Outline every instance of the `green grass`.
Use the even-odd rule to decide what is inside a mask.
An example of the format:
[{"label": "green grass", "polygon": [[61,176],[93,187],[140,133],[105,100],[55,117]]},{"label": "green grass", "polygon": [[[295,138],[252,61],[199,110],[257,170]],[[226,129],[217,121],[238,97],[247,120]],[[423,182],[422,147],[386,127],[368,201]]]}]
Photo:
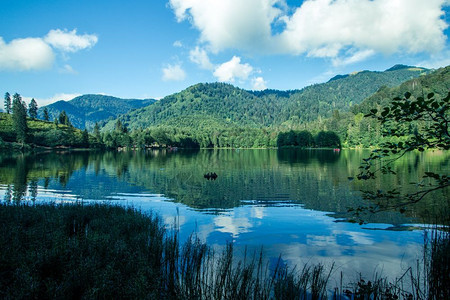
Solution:
[{"label": "green grass", "polygon": [[[415,274],[410,268],[401,279],[390,282],[385,278],[377,277],[370,281],[362,280],[348,286],[331,287],[329,281],[335,266],[328,268],[320,264],[306,265],[301,268],[288,266],[279,262],[275,268],[270,268],[262,253],[246,253],[242,259],[237,259],[231,243],[218,253],[193,235],[184,244],[180,243],[177,230],[166,230],[159,217],[154,215],[145,215],[131,208],[105,205],[39,205],[35,206],[0,204],[0,299],[7,299],[159,299],[322,299],[330,297],[336,299],[385,299],[443,299],[448,296],[449,234],[440,234],[435,230],[427,243],[422,274],[417,267]],[[412,283],[412,290],[405,291],[404,282]]]},{"label": "green grass", "polygon": [[[82,131],[79,129],[65,125],[58,124],[57,125],[53,122],[35,119],[27,118],[28,133],[27,134],[27,144],[49,147],[64,146],[79,146],[82,140]],[[12,114],[0,113],[0,137],[3,142],[14,143],[16,142],[16,133],[13,125]],[[11,148],[15,148],[13,144],[11,144]]]}]

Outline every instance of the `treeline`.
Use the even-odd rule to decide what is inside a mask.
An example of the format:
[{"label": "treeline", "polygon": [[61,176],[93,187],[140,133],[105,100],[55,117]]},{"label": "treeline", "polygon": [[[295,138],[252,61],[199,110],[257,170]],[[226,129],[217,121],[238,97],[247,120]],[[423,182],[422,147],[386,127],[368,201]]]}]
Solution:
[{"label": "treeline", "polygon": [[202,127],[196,128],[188,127],[162,126],[134,130],[130,132],[124,124],[118,119],[116,123],[114,131],[101,134],[98,125],[94,128],[94,136],[97,142],[104,145],[106,148],[129,147],[139,147],[141,148],[149,146],[191,148],[263,148],[286,147],[330,147],[337,148],[341,146],[341,142],[337,133],[330,131],[321,131],[314,135],[307,131],[296,131],[292,130],[285,132],[281,132],[274,130],[255,128],[231,127],[220,127],[208,128]]},{"label": "treeline", "polygon": [[37,120],[38,105],[34,99],[31,100],[28,106],[19,94],[15,93],[12,97],[7,91],[4,98],[4,105],[6,113],[0,113],[0,147],[8,147],[5,142],[14,143],[18,143],[21,148],[32,145],[47,147],[56,147],[61,146],[82,148],[90,146],[90,138],[87,131],[81,131],[73,126],[64,110],[50,123],[48,111],[45,108],[43,114],[44,120]]},{"label": "treeline", "polygon": [[314,137],[310,132],[305,130],[299,131],[291,130],[287,132],[279,132],[277,139],[277,146],[280,147],[331,147],[338,148],[342,145],[339,137],[335,132],[331,131],[321,131]]}]

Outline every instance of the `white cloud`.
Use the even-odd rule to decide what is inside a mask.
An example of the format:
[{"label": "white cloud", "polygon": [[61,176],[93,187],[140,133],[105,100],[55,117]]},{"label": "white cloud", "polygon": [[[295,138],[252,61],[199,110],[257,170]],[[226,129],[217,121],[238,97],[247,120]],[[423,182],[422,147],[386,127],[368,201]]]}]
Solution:
[{"label": "white cloud", "polygon": [[252,79],[253,90],[263,90],[267,89],[267,83],[264,79],[263,77],[257,77]]},{"label": "white cloud", "polygon": [[[187,20],[200,32],[200,41],[207,44],[213,52],[228,49],[234,49],[261,53],[307,55],[313,57],[331,58],[335,64],[347,64],[368,58],[373,53],[391,54],[396,53],[436,53],[442,50],[446,40],[444,31],[448,26],[442,16],[444,15],[443,6],[449,4],[447,0],[305,0],[299,8],[287,7],[285,0],[226,0],[169,0],[170,4],[179,22]],[[276,32],[271,29],[275,26],[280,29]],[[349,50],[353,51],[353,55],[346,54]]]},{"label": "white cloud", "polygon": [[50,68],[53,64],[55,57],[51,47],[39,38],[31,38],[17,39],[13,40],[7,45],[0,36],[0,70],[25,71],[46,69]]},{"label": "white cloud", "polygon": [[320,0],[316,1],[307,1],[291,16],[283,17],[287,27],[279,37],[282,47],[294,54],[307,53],[312,56],[327,57],[337,57],[339,52],[347,47],[370,50],[389,54],[400,51],[412,53],[423,52],[434,52],[442,48],[445,42],[443,31],[447,26],[441,18],[443,14],[442,8],[443,0],[399,0],[395,1],[389,0]]},{"label": "white cloud", "polygon": [[230,82],[234,82],[236,78],[243,80],[247,80],[249,76],[253,71],[253,67],[246,63],[241,65],[241,61],[240,57],[234,56],[231,60],[220,65],[216,68],[213,74],[219,81]]},{"label": "white cloud", "polygon": [[271,24],[277,17],[281,13],[281,9],[272,6],[281,2],[277,0],[229,0],[225,1],[221,0],[169,0],[170,5],[174,11],[178,21],[189,20],[200,32],[200,38],[202,42],[206,42],[210,44],[213,51],[218,51],[227,48],[244,49],[253,49],[260,46],[267,46],[266,39],[270,39],[271,33]]},{"label": "white cloud", "polygon": [[333,64],[333,66],[337,67],[338,66],[344,66],[350,64],[359,62],[365,60],[370,57],[374,55],[375,55],[375,51],[370,49],[366,50],[356,51],[350,51],[353,53],[348,53],[348,55],[343,57],[337,57],[332,60]]},{"label": "white cloud", "polygon": [[[48,34],[43,38],[23,38],[15,39],[6,44],[1,36],[0,39],[0,70],[25,71],[49,69],[53,66],[55,59],[55,54],[52,47],[60,50],[64,52],[74,52],[94,46],[98,40],[97,35],[77,35],[75,30],[70,31],[57,29],[55,30],[50,30]],[[64,66],[65,71],[73,72],[73,69],[68,65]]]},{"label": "white cloud", "polygon": [[196,48],[190,51],[189,56],[190,60],[200,66],[200,68],[208,70],[213,70],[214,66],[211,62],[206,51],[197,46]]},{"label": "white cloud", "polygon": [[93,47],[97,42],[99,38],[95,35],[87,34],[81,35],[77,35],[77,30],[68,31],[67,29],[62,30],[56,29],[57,30],[52,30],[45,36],[44,40],[53,47],[66,52],[74,52],[88,48]]},{"label": "white cloud", "polygon": [[[38,104],[39,108],[53,103],[62,100],[68,101],[73,99],[74,98],[82,95],[83,94],[75,93],[59,93],[49,98],[38,98],[34,97],[34,98]],[[23,96],[23,100],[28,103],[32,98],[32,97]]]},{"label": "white cloud", "polygon": [[166,67],[162,69],[163,75],[162,79],[165,81],[182,81],[186,78],[186,74],[184,70],[182,68],[180,64],[176,64],[174,65],[169,65]]},{"label": "white cloud", "polygon": [[178,47],[179,48],[183,46],[182,42],[178,40],[174,42],[173,45],[174,47]]}]

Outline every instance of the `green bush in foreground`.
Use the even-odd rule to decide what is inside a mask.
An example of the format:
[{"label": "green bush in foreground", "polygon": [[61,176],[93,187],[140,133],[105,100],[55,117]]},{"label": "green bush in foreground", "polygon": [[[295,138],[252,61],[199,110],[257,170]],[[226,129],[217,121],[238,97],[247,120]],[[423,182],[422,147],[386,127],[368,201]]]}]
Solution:
[{"label": "green bush in foreground", "polygon": [[[424,253],[423,273],[413,273],[411,267],[402,278],[391,283],[386,278],[375,278],[372,282],[363,280],[345,287],[334,288],[329,286],[329,279],[334,267],[326,269],[322,264],[306,265],[299,269],[291,268],[279,262],[273,269],[263,258],[263,254],[244,255],[242,260],[235,258],[232,244],[228,244],[219,254],[195,237],[180,245],[177,231],[166,231],[158,216],[146,216],[131,208],[103,205],[42,205],[36,206],[0,204],[0,299],[198,299],[323,299],[331,296],[335,299],[408,299],[446,299],[449,295],[448,279],[449,269],[449,233],[435,234],[426,244],[431,246]],[[404,282],[413,283],[409,291],[404,291]]]}]

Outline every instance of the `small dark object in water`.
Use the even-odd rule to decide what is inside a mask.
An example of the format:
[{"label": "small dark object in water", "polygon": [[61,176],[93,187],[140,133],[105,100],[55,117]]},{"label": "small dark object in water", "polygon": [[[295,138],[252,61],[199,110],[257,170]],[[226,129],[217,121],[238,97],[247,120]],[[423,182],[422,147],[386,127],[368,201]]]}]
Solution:
[{"label": "small dark object in water", "polygon": [[209,173],[211,172],[204,174],[204,178],[206,178],[208,180],[216,180],[218,176],[215,172]]}]

